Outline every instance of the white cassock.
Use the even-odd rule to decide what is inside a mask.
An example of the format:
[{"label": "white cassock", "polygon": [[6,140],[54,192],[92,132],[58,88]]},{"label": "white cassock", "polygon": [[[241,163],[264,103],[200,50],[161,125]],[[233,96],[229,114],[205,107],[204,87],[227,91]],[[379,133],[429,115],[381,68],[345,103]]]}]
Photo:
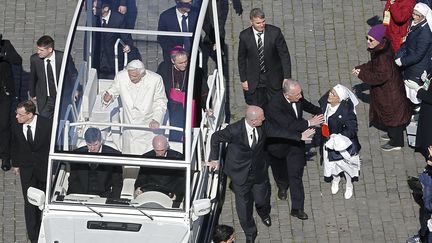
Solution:
[{"label": "white cassock", "polygon": [[[154,72],[147,70],[145,75],[139,82],[135,84],[130,81],[127,70],[123,70],[117,74],[112,85],[107,91],[107,92],[116,97],[120,96],[124,114],[124,123],[144,125],[148,126],[153,119],[161,124],[162,124],[167,107],[167,100],[163,81],[161,76]],[[141,155],[153,149],[152,146],[152,140],[156,133],[148,129],[144,130],[139,130],[135,128],[124,128],[122,136],[122,152],[125,154],[132,154]]]}]

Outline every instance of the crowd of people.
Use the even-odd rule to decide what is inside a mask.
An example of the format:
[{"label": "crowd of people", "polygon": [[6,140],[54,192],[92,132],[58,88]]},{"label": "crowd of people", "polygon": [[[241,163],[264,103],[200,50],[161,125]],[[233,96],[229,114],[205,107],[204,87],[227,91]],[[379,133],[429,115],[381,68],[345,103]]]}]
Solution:
[{"label": "crowd of people", "polygon": [[[224,173],[231,179],[237,214],[247,242],[255,242],[257,229],[253,216],[253,204],[264,226],[271,227],[270,180],[267,169],[271,168],[279,200],[287,200],[289,189],[291,204],[290,215],[304,221],[310,218],[304,208],[305,198],[303,174],[306,163],[306,141],[319,138],[324,181],[331,183],[329,189],[333,195],[338,193],[343,177],[345,181],[344,199],[351,199],[354,194],[354,182],[359,180],[361,165],[356,106],[360,103],[351,89],[340,84],[334,86],[322,96],[316,106],[303,96],[302,83],[292,78],[290,53],[280,27],[266,23],[265,12],[259,8],[254,8],[249,13],[250,26],[239,33],[238,70],[245,101],[247,105],[244,118],[213,134],[211,138],[210,160],[206,165],[215,170],[221,167],[218,160],[220,143],[227,143]],[[404,145],[404,131],[409,122],[418,122],[416,145],[427,161],[426,171],[420,175],[420,181],[424,186],[423,193],[426,216],[418,235],[408,239],[425,241],[432,237],[429,231],[432,195],[432,144],[429,124],[432,117],[432,91],[429,86],[432,72],[432,11],[428,4],[411,0],[387,0],[383,13],[383,22],[371,27],[366,36],[367,50],[370,54],[370,61],[353,68],[351,73],[370,86],[369,123],[386,133],[379,138],[387,142],[380,147],[384,151],[400,150]],[[97,69],[99,78],[113,79],[112,85],[103,92],[102,101],[107,106],[119,96],[124,110],[124,122],[132,124],[148,125],[150,130],[123,129],[122,152],[103,144],[101,130],[89,127],[85,133],[86,146],[76,149],[76,153],[133,154],[151,158],[181,159],[184,155],[168,148],[169,141],[184,142],[184,132],[170,131],[169,138],[154,133],[164,122],[166,112],[172,126],[185,128],[185,98],[187,93],[192,37],[174,36],[157,36],[162,52],[163,60],[156,71],[147,70],[130,34],[99,32],[93,34],[93,67]],[[51,126],[63,52],[54,48],[54,40],[49,36],[42,36],[36,43],[37,51],[30,59],[29,100],[21,102],[15,110],[17,122],[10,128],[9,114],[14,88],[10,65],[22,63],[21,58],[10,43],[0,37],[0,113],[0,136],[11,139],[1,141],[0,154],[3,163],[12,159],[13,172],[20,176],[24,194],[30,186],[45,190]],[[77,164],[70,166],[68,193],[83,193],[118,198],[122,187],[121,166]],[[169,196],[178,207],[184,197],[184,175],[178,171],[167,171],[140,169],[135,185],[135,197],[149,190],[161,191]],[[137,14],[135,0],[109,1],[94,0],[92,5],[94,27],[134,28]],[[192,0],[176,0],[176,5],[161,13],[158,23],[158,31],[192,32],[196,26],[198,11]],[[204,71],[196,67],[192,108],[193,118],[192,125],[198,125],[201,119],[199,109],[204,109],[208,90]],[[40,225],[40,211],[25,200],[25,213],[28,236],[31,241],[36,243]],[[119,37],[123,43],[119,50],[129,55],[127,66],[116,68],[112,46]],[[221,226],[214,231],[215,242],[232,242],[235,237],[233,229],[227,226]],[[78,76],[72,57],[67,57],[65,85],[72,86]],[[236,12],[241,14],[243,10],[238,0]],[[313,115],[308,119],[304,118],[303,111]],[[413,114],[419,114],[416,121]],[[215,41],[210,37],[213,46]]]}]

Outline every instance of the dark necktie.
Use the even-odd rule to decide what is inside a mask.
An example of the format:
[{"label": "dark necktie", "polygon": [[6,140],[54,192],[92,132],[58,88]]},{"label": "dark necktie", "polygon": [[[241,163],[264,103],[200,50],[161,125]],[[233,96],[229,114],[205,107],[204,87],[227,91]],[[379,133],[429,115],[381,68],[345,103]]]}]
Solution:
[{"label": "dark necktie", "polygon": [[[182,19],[181,24],[182,32],[189,32],[188,28],[187,21],[188,16],[186,15],[182,15]],[[190,37],[184,37],[184,49],[189,52],[190,52],[190,45],[191,47],[190,41]]]},{"label": "dark necktie", "polygon": [[50,59],[46,59],[47,65],[47,80],[49,91],[49,92],[48,96],[55,97],[56,95],[55,79],[54,78],[52,66],[50,62]]},{"label": "dark necktie", "polygon": [[266,71],[266,69],[264,61],[264,48],[261,36],[264,33],[260,32],[258,34],[257,32],[258,40],[258,48],[259,64],[261,73],[265,73]]},{"label": "dark necktie", "polygon": [[254,148],[256,146],[257,142],[257,138],[255,132],[256,134],[256,128],[253,128],[252,133],[252,141],[251,148]]},{"label": "dark necktie", "polygon": [[30,125],[27,125],[27,139],[28,143],[33,144],[33,137],[31,127]]},{"label": "dark necktie", "polygon": [[107,23],[106,19],[102,19],[102,27],[106,27]]}]

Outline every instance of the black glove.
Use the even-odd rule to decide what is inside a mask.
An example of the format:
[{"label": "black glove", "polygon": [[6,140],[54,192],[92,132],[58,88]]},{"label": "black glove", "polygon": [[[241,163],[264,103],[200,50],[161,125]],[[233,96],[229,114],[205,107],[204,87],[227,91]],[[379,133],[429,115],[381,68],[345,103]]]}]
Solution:
[{"label": "black glove", "polygon": [[7,171],[11,169],[11,163],[9,159],[2,159],[1,168],[3,171]]}]

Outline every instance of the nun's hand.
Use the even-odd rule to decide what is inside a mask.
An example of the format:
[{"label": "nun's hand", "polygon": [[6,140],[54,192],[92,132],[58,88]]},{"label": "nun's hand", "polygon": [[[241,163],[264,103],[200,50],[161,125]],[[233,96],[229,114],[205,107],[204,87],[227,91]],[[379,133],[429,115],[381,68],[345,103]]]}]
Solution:
[{"label": "nun's hand", "polygon": [[428,74],[425,69],[421,76],[421,80],[424,82],[426,82],[428,79]]},{"label": "nun's hand", "polygon": [[400,66],[398,67],[402,66],[402,63],[400,58],[399,58],[395,60],[396,65]]},{"label": "nun's hand", "polygon": [[415,82],[411,80],[405,80],[404,82],[406,86],[407,87],[416,91],[416,92],[422,87],[419,85]]}]

